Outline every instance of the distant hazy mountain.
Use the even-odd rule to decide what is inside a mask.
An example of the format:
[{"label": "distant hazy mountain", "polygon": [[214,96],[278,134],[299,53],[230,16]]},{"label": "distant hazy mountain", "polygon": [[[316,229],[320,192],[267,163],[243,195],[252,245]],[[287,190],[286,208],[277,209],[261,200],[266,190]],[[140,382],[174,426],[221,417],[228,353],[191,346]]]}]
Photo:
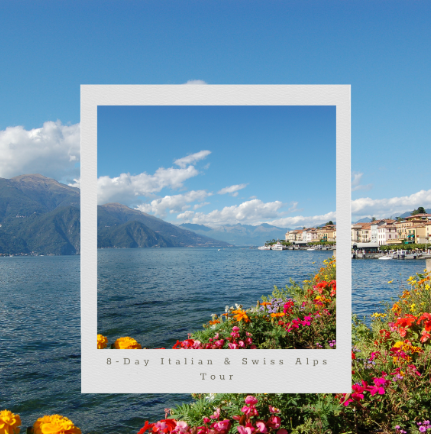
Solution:
[{"label": "distant hazy mountain", "polygon": [[[23,175],[10,179],[0,179],[0,253],[6,254],[30,253],[63,255],[80,253],[80,189],[67,186],[49,178],[39,175]],[[208,246],[227,247],[227,243],[221,242],[178,227],[146,214],[119,204],[109,204],[98,207],[98,247],[131,247]]]},{"label": "distant hazy mountain", "polygon": [[357,221],[353,222],[353,224],[360,223],[367,223],[372,221],[371,218],[366,218],[368,217],[360,219]]},{"label": "distant hazy mountain", "polygon": [[[403,218],[408,217],[411,215],[412,211],[408,211],[401,214],[397,214],[392,216],[386,217],[387,218],[395,219],[395,217],[399,217]],[[355,222],[353,222],[354,224],[359,223],[367,223],[372,221],[371,218],[362,218]],[[425,209],[426,213],[431,214],[431,209]]]},{"label": "distant hazy mountain", "polygon": [[263,245],[267,240],[276,239],[284,240],[286,232],[291,229],[285,228],[281,228],[264,223],[257,226],[237,224],[235,225],[225,225],[215,228],[202,225],[186,223],[179,226],[181,228],[188,229],[198,234],[207,236],[239,246]]},{"label": "distant hazy mountain", "polygon": [[[406,212],[402,214],[397,215],[397,217],[401,217],[403,218],[408,217],[410,216],[412,212],[411,211],[407,211],[409,212]],[[431,209],[425,209],[426,213],[431,214]]]},{"label": "distant hazy mountain", "polygon": [[210,238],[180,227],[173,225],[155,217],[139,211],[128,208],[127,206],[116,203],[107,204],[98,207],[98,247],[104,248],[109,247],[183,247],[187,246],[216,247],[228,247],[228,243]]}]

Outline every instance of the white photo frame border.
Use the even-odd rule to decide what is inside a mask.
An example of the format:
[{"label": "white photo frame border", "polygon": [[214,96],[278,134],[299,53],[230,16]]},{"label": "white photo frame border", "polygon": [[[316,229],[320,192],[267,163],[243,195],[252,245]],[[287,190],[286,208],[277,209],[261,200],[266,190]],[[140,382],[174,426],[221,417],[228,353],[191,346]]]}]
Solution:
[{"label": "white photo frame border", "polygon": [[[351,85],[81,85],[81,336],[81,393],[351,393],[351,245],[350,238],[351,216]],[[96,346],[97,324],[97,106],[140,106],[229,106],[336,106],[336,199],[337,231],[337,314],[336,349],[284,350],[157,350],[98,350]],[[180,365],[168,364],[168,359],[181,361]],[[250,364],[252,359],[260,361],[258,365]],[[203,360],[205,365],[197,365],[196,360]],[[269,360],[275,360],[277,364],[271,365]],[[242,364],[245,357],[248,361],[247,365]],[[206,363],[211,359],[212,365]]]}]

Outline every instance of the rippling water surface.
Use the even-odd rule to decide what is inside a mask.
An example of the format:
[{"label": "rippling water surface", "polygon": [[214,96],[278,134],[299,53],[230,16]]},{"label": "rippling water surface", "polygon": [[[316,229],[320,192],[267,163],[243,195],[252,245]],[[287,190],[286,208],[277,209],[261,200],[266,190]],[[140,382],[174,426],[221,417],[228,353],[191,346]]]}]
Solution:
[{"label": "rippling water surface", "polygon": [[[80,355],[79,256],[46,257],[0,257],[0,407],[9,409],[21,415],[23,426],[28,426],[44,414],[60,413],[70,418],[86,433],[136,433],[146,419],[154,420],[163,416],[165,408],[190,400],[189,394],[148,394],[142,395],[80,394]],[[99,251],[99,331],[109,336],[110,341],[125,334],[135,337],[147,347],[169,347],[179,338],[185,338],[188,332],[198,328],[209,319],[210,314],[223,312],[226,304],[240,303],[247,307],[254,304],[261,295],[271,293],[273,285],[284,286],[291,276],[294,280],[302,281],[315,271],[332,252],[261,251],[246,249],[128,249]],[[353,264],[353,311],[363,316],[381,308],[381,300],[389,301],[400,292],[409,276],[425,268],[425,261],[397,261],[355,260]],[[393,279],[393,285],[386,283]]]}]

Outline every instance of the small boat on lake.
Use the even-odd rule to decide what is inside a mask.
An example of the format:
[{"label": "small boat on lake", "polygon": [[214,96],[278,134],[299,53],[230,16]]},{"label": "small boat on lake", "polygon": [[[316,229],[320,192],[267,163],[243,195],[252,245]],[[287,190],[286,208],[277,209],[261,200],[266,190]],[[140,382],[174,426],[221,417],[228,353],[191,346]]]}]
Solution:
[{"label": "small boat on lake", "polygon": [[271,250],[287,250],[287,246],[285,246],[279,243],[278,243],[271,245]]},{"label": "small boat on lake", "polygon": [[258,247],[258,250],[271,250],[271,246],[260,246],[262,247]]}]

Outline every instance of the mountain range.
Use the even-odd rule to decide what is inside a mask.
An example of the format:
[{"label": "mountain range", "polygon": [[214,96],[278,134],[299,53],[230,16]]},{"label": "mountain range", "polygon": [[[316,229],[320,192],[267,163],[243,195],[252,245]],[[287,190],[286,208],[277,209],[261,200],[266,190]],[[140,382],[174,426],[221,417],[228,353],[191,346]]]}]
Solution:
[{"label": "mountain range", "polygon": [[203,225],[186,223],[179,226],[179,227],[193,231],[198,234],[207,236],[239,246],[259,246],[272,239],[277,239],[284,240],[286,232],[290,230],[289,228],[281,228],[264,223],[257,226],[239,224],[231,225],[224,225],[213,228]]},{"label": "mountain range", "polygon": [[[0,178],[0,254],[9,254],[28,253],[63,255],[78,254],[80,250],[80,193],[79,189],[65,185],[41,175],[23,175],[10,179]],[[119,248],[130,247],[162,247],[203,246],[226,247],[230,244],[200,235],[184,228],[180,228],[157,218],[120,204],[115,203],[98,206],[98,247],[104,248],[115,247]]]},{"label": "mountain range", "polygon": [[[397,217],[403,218],[408,217],[412,215],[412,211],[408,211],[401,214],[395,216],[387,217],[388,218],[394,219]],[[372,219],[367,217],[365,218],[360,219],[357,221],[352,223],[355,223],[353,224],[360,223],[368,223],[372,221]],[[426,213],[431,214],[431,209],[425,209]]]}]

